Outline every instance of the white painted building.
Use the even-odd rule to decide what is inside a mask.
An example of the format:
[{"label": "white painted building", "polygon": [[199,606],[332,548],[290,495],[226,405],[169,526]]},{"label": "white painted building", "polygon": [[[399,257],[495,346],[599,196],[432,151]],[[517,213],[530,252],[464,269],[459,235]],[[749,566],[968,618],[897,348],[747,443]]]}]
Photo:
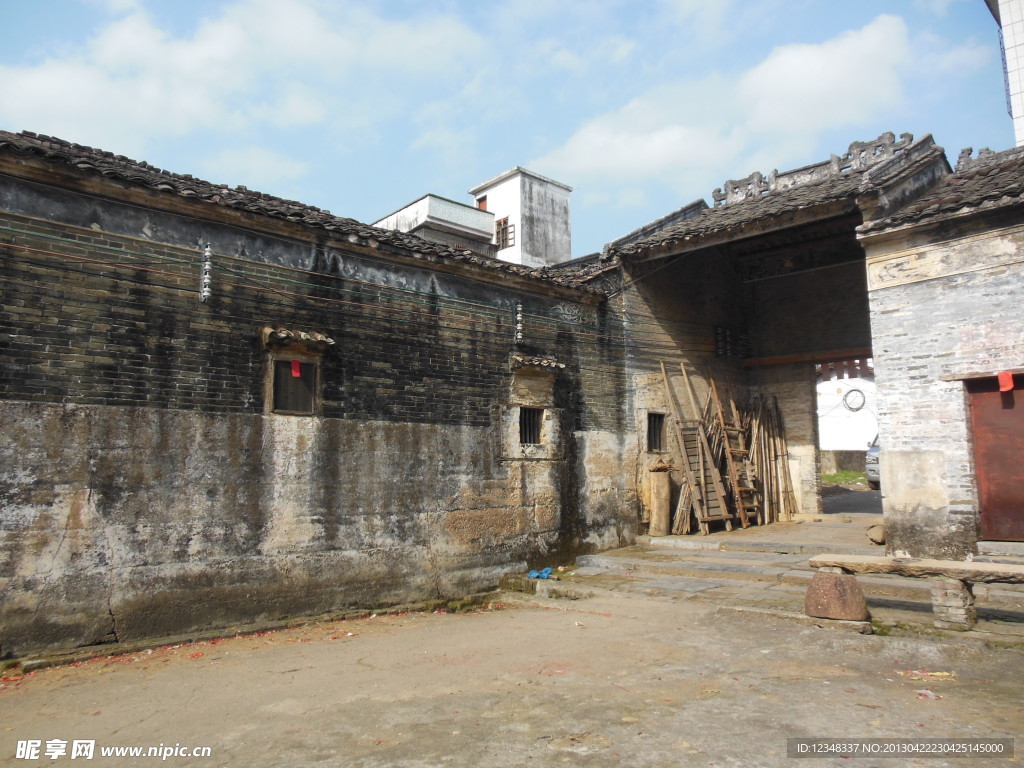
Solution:
[{"label": "white painted building", "polygon": [[986,0],[986,4],[1000,27],[1008,111],[1013,121],[1016,147],[1024,145],[1024,0]]},{"label": "white painted building", "polygon": [[429,193],[375,222],[373,226],[415,234],[426,239],[530,267],[550,266],[571,260],[571,227],[569,203],[570,187],[517,166],[469,190],[475,202],[471,206]]},{"label": "white painted building", "polygon": [[495,219],[495,242],[498,259],[533,267],[548,266],[571,260],[571,231],[569,201],[570,187],[517,166],[469,190],[479,209],[494,213]]},{"label": "white painted building", "polygon": [[819,439],[819,448],[824,451],[864,451],[878,433],[877,391],[872,368],[867,361],[856,361],[864,365],[824,364],[821,368],[817,385],[817,404]]},{"label": "white painted building", "polygon": [[427,194],[387,216],[373,223],[373,226],[417,235],[425,239],[475,251],[484,251],[493,256],[493,248],[488,247],[494,239],[494,214],[469,205],[431,194]]}]

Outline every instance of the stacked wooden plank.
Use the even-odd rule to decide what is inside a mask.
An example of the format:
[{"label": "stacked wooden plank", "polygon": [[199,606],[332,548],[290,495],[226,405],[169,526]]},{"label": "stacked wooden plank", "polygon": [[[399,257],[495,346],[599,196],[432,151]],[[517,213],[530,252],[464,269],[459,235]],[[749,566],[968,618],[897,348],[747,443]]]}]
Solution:
[{"label": "stacked wooden plank", "polygon": [[685,367],[681,365],[686,395],[690,405],[690,418],[683,419],[665,364],[661,364],[667,399],[671,407],[676,428],[677,443],[680,447],[680,460],[684,474],[684,483],[674,517],[672,529],[673,534],[689,533],[695,524],[702,534],[708,534],[712,523],[723,523],[727,531],[731,530],[735,514],[729,503],[729,496],[724,483],[718,458],[721,454],[720,439],[711,420],[706,417],[707,409],[698,406],[696,396]]},{"label": "stacked wooden plank", "polygon": [[709,415],[717,425],[719,436],[721,462],[724,466],[730,495],[729,502],[745,528],[751,524],[751,518],[755,522],[764,522],[760,514],[762,508],[756,486],[753,469],[749,461],[749,453],[746,447],[745,431],[742,425],[740,414],[736,411],[734,403],[730,397],[728,415],[719,396],[714,379],[709,375],[709,406],[713,406],[713,413]]},{"label": "stacked wooden plank", "polygon": [[[723,399],[714,380],[709,373],[707,398],[700,404],[686,367],[680,364],[681,384],[686,397],[678,398],[666,366],[661,363],[666,398],[671,410],[683,479],[670,530],[675,535],[693,532],[695,528],[705,535],[711,532],[711,525],[720,523],[729,531],[737,520],[742,527],[790,518],[796,510],[781,413],[776,400],[763,397],[754,398],[746,410],[741,410],[727,392]],[[689,404],[684,415],[679,403],[682,398]]]},{"label": "stacked wooden plank", "polygon": [[746,416],[750,448],[750,460],[753,465],[759,491],[763,502],[765,523],[791,519],[797,509],[781,412],[776,397],[758,396],[752,400]]}]

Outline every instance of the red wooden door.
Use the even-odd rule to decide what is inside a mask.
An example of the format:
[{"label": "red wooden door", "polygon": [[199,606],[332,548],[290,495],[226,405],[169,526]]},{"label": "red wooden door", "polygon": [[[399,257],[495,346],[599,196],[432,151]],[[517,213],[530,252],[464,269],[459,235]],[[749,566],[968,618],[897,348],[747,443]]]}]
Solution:
[{"label": "red wooden door", "polygon": [[971,409],[975,467],[980,505],[981,537],[985,540],[1024,541],[1024,375],[1014,375],[1012,391],[1000,392],[996,378],[972,380],[967,383]]}]

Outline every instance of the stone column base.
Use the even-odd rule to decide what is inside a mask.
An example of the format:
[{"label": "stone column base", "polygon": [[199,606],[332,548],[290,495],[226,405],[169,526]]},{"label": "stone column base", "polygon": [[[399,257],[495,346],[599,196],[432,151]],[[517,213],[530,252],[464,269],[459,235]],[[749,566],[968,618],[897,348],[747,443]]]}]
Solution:
[{"label": "stone column base", "polygon": [[932,581],[931,594],[935,627],[943,629],[963,631],[969,630],[976,624],[976,611],[972,584],[951,578],[939,578]]}]

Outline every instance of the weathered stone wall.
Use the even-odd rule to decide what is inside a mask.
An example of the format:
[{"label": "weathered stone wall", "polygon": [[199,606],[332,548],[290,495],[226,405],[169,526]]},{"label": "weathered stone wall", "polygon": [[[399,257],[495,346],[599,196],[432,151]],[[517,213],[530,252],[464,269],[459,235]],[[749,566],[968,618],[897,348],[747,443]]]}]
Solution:
[{"label": "weathered stone wall", "polygon": [[522,175],[521,180],[522,252],[523,264],[535,266],[549,265],[568,261],[571,257],[571,225],[569,192],[563,188],[537,179],[530,175]]},{"label": "weathered stone wall", "polygon": [[782,416],[785,432],[790,476],[796,499],[798,516],[816,516],[822,513],[820,493],[821,484],[818,454],[818,436],[815,391],[816,382],[813,362],[760,367],[751,372],[751,387],[759,394],[777,399]]},{"label": "weathered stone wall", "polygon": [[997,221],[985,216],[917,231],[911,230],[866,239],[876,378],[879,387],[880,463],[889,551],[923,557],[962,559],[977,551],[978,505],[964,385],[960,379],[973,373],[1019,367],[1024,353],[1024,328],[1021,324],[1020,296],[1024,293],[1024,228],[1005,215]]},{"label": "weathered stone wall", "polygon": [[[535,287],[456,268],[421,267],[362,249],[254,228],[260,221],[216,222],[7,181],[0,188],[0,268],[2,281],[0,409],[6,435],[0,450],[0,654],[111,641],[340,609],[460,595],[487,587],[510,569],[631,541],[636,525],[623,511],[621,322],[593,298],[537,281]],[[557,456],[530,459],[502,456],[506,412],[513,400],[512,354],[550,356],[563,366],[553,372],[550,418],[557,418]],[[260,331],[267,326],[326,334],[336,342],[320,350],[317,414],[292,416],[270,413],[267,398],[269,354]],[[202,244],[214,245],[212,297],[198,301]],[[517,302],[523,309],[523,340],[514,344]]]},{"label": "weathered stone wall", "polygon": [[[637,519],[648,521],[651,501],[649,476],[651,468],[662,463],[672,464],[670,506],[674,511],[683,480],[679,448],[672,424],[672,408],[666,394],[660,363],[664,362],[682,419],[694,419],[694,411],[679,364],[684,363],[699,407],[703,406],[709,391],[708,375],[713,376],[721,398],[731,395],[741,404],[748,397],[740,357],[716,357],[716,328],[727,328],[738,338],[748,332],[744,303],[738,299],[743,290],[730,266],[715,254],[704,252],[686,256],[680,264],[667,266],[662,262],[634,265],[624,277],[634,283],[620,296],[627,329],[628,412],[632,418],[626,445],[626,464],[635,471],[631,480],[638,496]],[[665,446],[662,452],[647,451],[647,417],[650,412],[665,414]]]}]

